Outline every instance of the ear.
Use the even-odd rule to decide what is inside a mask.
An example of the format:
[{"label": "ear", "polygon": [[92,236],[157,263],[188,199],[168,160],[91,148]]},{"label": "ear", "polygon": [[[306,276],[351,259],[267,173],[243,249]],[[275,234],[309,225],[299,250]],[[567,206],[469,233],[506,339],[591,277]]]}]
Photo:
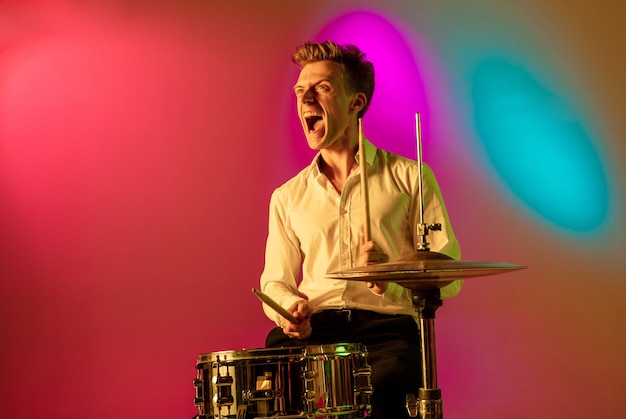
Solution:
[{"label": "ear", "polygon": [[360,93],[356,93],[351,103],[350,110],[352,112],[358,113],[361,110],[366,106],[367,102],[367,98],[365,94],[366,93],[358,92]]}]

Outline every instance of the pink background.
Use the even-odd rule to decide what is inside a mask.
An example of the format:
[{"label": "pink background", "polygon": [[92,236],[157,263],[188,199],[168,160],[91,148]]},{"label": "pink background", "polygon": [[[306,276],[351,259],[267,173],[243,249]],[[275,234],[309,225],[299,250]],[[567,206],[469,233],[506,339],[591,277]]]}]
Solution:
[{"label": "pink background", "polygon": [[[268,200],[272,189],[294,174],[311,156],[297,125],[291,89],[297,72],[288,59],[298,43],[327,34],[367,42],[364,36],[388,29],[366,25],[351,32],[333,22],[360,10],[381,17],[394,28],[389,35],[403,61],[400,86],[382,84],[365,131],[375,144],[413,156],[412,113],[423,112],[425,161],[435,168],[465,259],[524,264],[529,269],[500,276],[468,279],[459,297],[446,301],[437,314],[437,349],[439,378],[447,418],[619,418],[625,414],[626,295],[624,191],[626,61],[622,57],[625,30],[618,0],[594,6],[579,0],[522,1],[287,1],[255,2],[167,1],[12,1],[0,3],[0,411],[1,417],[104,418],[190,418],[198,412],[193,403],[196,359],[202,353],[260,347],[271,325],[251,291],[262,271]],[[472,62],[471,54],[454,43],[469,36],[519,53],[547,72],[587,123],[609,183],[608,212],[603,224],[581,234],[543,221],[507,193],[476,147],[477,133],[471,130],[471,108],[458,67]],[[390,120],[399,128],[391,140],[382,121]],[[378,56],[382,75],[388,58]]]}]

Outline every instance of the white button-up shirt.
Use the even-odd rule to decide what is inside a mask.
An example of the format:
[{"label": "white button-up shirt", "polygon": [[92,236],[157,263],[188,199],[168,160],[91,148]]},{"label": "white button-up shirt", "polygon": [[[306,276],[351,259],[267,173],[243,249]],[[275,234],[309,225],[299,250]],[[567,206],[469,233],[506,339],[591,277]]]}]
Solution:
[{"label": "white button-up shirt", "polygon": [[[270,202],[268,231],[264,270],[261,276],[261,290],[284,308],[288,308],[299,300],[307,299],[315,312],[327,309],[363,309],[389,314],[417,314],[412,304],[410,290],[391,282],[382,296],[373,293],[363,281],[340,280],[327,278],[326,273],[345,270],[357,266],[360,244],[365,218],[360,183],[360,167],[350,172],[340,195],[319,168],[319,152],[311,164],[273,192]],[[367,166],[367,178],[371,224],[370,231],[371,238],[388,255],[391,262],[415,252],[418,240],[419,206],[419,178],[417,162],[376,148],[368,141],[364,141]],[[422,175],[424,187],[424,223],[441,223],[442,231],[431,231],[427,237],[431,251],[443,253],[455,259],[460,258],[460,247],[451,227],[445,205],[434,174],[426,164],[422,164]],[[456,281],[442,289],[442,297],[446,298],[456,294],[460,289],[462,281]],[[280,325],[280,316],[264,303],[263,308],[267,316]]]}]

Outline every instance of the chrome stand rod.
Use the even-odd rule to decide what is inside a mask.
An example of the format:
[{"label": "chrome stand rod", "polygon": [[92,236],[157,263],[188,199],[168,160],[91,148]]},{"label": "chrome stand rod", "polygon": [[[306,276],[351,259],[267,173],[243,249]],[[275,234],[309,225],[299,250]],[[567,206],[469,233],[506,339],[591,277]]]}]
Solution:
[{"label": "chrome stand rod", "polygon": [[422,386],[419,390],[417,399],[413,394],[406,396],[407,404],[407,409],[409,416],[414,417],[418,416],[422,419],[443,419],[443,413],[441,391],[438,387],[437,380],[436,355],[435,322],[435,310],[443,304],[440,295],[440,291],[437,287],[436,289],[418,290],[413,290],[413,304],[418,314],[420,326],[421,339],[420,344],[421,348],[422,368]]}]

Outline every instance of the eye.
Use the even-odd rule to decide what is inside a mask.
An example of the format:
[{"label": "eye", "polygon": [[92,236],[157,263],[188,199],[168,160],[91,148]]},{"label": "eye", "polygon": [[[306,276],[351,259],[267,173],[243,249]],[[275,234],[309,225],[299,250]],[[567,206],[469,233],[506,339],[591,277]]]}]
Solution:
[{"label": "eye", "polygon": [[324,84],[318,84],[320,85],[316,85],[316,90],[319,91],[324,92],[329,90],[331,88],[328,85]]}]

